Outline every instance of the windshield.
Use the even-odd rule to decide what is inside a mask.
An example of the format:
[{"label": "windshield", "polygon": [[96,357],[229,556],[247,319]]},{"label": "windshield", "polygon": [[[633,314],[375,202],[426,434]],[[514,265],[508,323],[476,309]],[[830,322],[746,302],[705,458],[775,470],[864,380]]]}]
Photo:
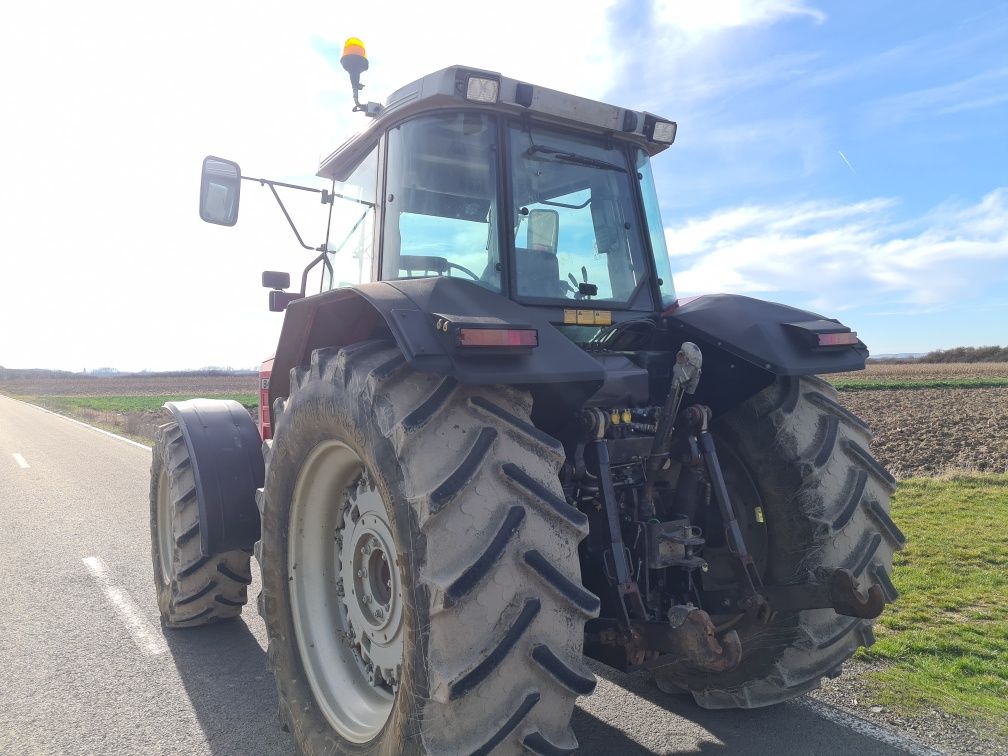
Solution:
[{"label": "windshield", "polygon": [[644,249],[643,236],[635,209],[635,174],[630,174],[625,152],[617,147],[606,149],[602,140],[544,128],[513,125],[509,129],[513,199],[516,293],[520,298],[627,304],[649,277],[650,269]]}]

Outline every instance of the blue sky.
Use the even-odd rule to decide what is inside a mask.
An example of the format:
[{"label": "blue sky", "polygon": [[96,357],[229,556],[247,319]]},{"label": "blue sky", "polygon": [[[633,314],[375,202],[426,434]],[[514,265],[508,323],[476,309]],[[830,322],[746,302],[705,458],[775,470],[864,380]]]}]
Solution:
[{"label": "blue sky", "polygon": [[[185,0],[162,8],[123,1],[86,5],[67,1],[19,5],[0,28],[0,65],[6,73],[1,103],[0,274],[6,290],[0,301],[0,364],[11,367],[159,369],[211,365],[252,366],[273,351],[282,318],[269,312],[258,278],[264,268],[299,272],[310,256],[297,247],[267,191],[246,185],[239,225],[229,230],[200,223],[196,211],[199,165],[206,153],[237,159],[246,173],[311,183],[319,160],[365,122],[349,110],[348,85],[337,60],[343,39],[357,34],[369,45],[366,96],[376,100],[424,73],[455,63],[479,66],[535,83],[665,115],[679,122],[678,140],[654,164],[677,288],[682,295],[726,291],[781,301],[840,318],[856,329],[876,354],[1008,342],[1008,5],[995,2],[818,2],[814,0],[566,1],[481,8],[472,2],[299,3],[283,6],[223,0],[212,4]],[[292,202],[311,244],[321,235],[320,205]]]},{"label": "blue sky", "polygon": [[614,42],[623,35],[634,49],[611,96],[645,105],[679,120],[678,144],[654,162],[678,287],[688,293],[726,289],[803,305],[845,320],[858,329],[875,352],[918,351],[961,344],[1008,342],[1008,56],[1008,5],[961,2],[782,4],[762,22],[737,26],[697,40],[675,27],[656,35],[651,2],[625,2],[613,10]]}]

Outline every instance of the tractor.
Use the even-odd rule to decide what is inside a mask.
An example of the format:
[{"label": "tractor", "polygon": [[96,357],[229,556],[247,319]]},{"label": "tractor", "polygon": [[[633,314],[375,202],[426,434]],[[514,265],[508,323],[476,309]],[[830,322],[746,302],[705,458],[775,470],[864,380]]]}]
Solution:
[{"label": "tractor", "polygon": [[[288,273],[265,271],[270,310],[285,313],[275,355],[263,365],[257,420],[237,402],[199,399],[166,404],[172,420],[158,430],[151,471],[150,518],[155,585],[163,626],[183,629],[239,616],[246,602],[253,553],[262,571],[258,607],[268,632],[267,660],[277,687],[280,722],[304,754],[570,753],[579,745],[569,724],[576,701],[597,685],[588,658],[620,670],[647,671],[662,691],[690,694],[702,708],[764,707],[813,690],[873,637],[872,622],[897,595],[890,577],[893,557],[905,540],[888,513],[895,480],[871,454],[869,426],[842,406],[822,374],[863,369],[869,351],[853,330],[834,319],[785,305],[728,294],[676,298],[651,162],[676,139],[676,122],[461,65],[434,72],[394,92],[384,104],[358,101],[367,60],[360,40],[350,39],[341,59],[367,126],[320,163],[321,189],[242,175],[237,163],[210,155],[203,163],[199,215],[212,224],[235,225],[243,180],[269,187],[301,245],[315,253],[293,291]],[[324,243],[311,248],[292,221],[277,189],[317,193],[328,217]]]}]

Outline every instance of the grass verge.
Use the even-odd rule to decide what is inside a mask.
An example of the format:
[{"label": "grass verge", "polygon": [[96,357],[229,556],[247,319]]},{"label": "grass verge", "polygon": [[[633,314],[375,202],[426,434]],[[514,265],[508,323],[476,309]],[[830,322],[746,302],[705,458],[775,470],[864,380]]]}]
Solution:
[{"label": "grass verge", "polygon": [[1008,377],[972,377],[929,379],[895,379],[873,378],[846,378],[830,378],[830,383],[839,391],[893,390],[932,389],[959,389],[1008,387]]},{"label": "grass verge", "polygon": [[[166,401],[182,401],[193,397],[185,395],[167,395],[157,396],[135,395],[124,395],[122,396],[66,396],[18,397],[34,403],[44,403],[47,408],[73,410],[87,409],[102,412],[143,412],[160,410]],[[258,403],[258,396],[254,393],[241,393],[243,394],[210,395],[204,398],[217,399],[233,399],[247,408],[255,408]]]},{"label": "grass verge", "polygon": [[1008,488],[1008,475],[959,474],[941,478],[918,478],[901,481],[893,502],[893,516],[908,538],[906,550],[895,557],[894,583],[902,596],[887,609],[876,627],[877,644],[859,653],[868,661],[883,661],[882,669],[871,673],[869,682],[880,703],[905,714],[929,707],[993,724],[1001,736],[1008,735]]}]

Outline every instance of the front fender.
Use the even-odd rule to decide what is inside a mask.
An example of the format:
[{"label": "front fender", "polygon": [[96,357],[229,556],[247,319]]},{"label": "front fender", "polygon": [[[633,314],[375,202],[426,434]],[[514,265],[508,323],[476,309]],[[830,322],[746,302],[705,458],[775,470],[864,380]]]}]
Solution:
[{"label": "front fender", "polygon": [[207,557],[239,549],[251,549],[260,536],[260,515],[255,500],[256,490],[264,485],[264,462],[261,450],[262,444],[258,430],[246,409],[236,401],[224,400],[194,399],[180,402],[169,402],[164,405],[178,424],[186,444],[194,476],[200,519],[201,553]]}]

